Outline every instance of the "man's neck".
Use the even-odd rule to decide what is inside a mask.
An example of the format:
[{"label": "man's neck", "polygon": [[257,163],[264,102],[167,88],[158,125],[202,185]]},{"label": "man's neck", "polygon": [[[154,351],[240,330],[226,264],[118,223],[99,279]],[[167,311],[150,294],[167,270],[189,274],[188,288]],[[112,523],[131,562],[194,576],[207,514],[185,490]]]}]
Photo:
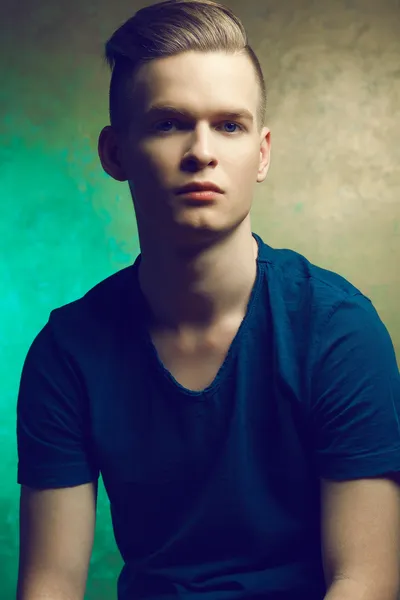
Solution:
[{"label": "man's neck", "polygon": [[256,260],[259,246],[249,230],[244,229],[236,232],[228,238],[208,248],[189,260],[183,258],[172,248],[165,248],[160,244],[151,244],[148,252],[142,248],[142,256],[139,271],[139,278],[141,289],[150,307],[152,318],[152,328],[170,330],[178,334],[183,331],[205,331],[225,319],[233,316],[244,317],[255,280],[257,271]]}]

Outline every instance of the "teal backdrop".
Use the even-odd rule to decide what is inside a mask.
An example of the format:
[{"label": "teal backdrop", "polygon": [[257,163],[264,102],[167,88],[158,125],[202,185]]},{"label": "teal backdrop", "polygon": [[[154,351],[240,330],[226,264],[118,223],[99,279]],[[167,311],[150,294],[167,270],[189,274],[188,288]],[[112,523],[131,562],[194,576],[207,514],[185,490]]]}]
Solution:
[{"label": "teal backdrop", "polygon": [[[54,308],[77,298],[102,279],[133,262],[139,250],[135,220],[127,185],[116,183],[103,173],[97,155],[98,133],[108,121],[107,109],[109,74],[102,60],[103,43],[125,19],[150,2],[91,0],[2,0],[0,8],[0,182],[1,189],[0,246],[0,446],[0,600],[15,599],[18,558],[18,512],[19,488],[16,483],[16,399],[23,360],[32,341]],[[371,298],[392,337],[398,358],[400,354],[400,62],[400,6],[397,0],[287,0],[283,3],[272,0],[225,1],[242,18],[264,70],[269,92],[267,123],[272,131],[272,167],[266,182],[256,188],[253,211],[253,228],[270,246],[294,248],[317,264],[345,276]],[[114,600],[121,559],[115,546],[106,495],[100,482],[96,535],[86,594],[87,600]]]}]

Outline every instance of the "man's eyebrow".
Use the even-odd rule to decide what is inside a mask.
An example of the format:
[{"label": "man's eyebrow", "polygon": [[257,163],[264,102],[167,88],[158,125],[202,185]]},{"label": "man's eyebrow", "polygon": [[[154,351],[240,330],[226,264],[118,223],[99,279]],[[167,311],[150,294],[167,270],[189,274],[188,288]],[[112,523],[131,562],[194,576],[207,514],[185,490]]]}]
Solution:
[{"label": "man's eyebrow", "polygon": [[[149,117],[159,114],[168,114],[185,117],[186,118],[193,118],[193,115],[188,111],[166,104],[152,104],[146,112],[144,116]],[[244,108],[234,110],[222,110],[217,112],[215,116],[218,118],[226,117],[230,119],[245,119],[253,123],[254,118],[251,112]]]}]

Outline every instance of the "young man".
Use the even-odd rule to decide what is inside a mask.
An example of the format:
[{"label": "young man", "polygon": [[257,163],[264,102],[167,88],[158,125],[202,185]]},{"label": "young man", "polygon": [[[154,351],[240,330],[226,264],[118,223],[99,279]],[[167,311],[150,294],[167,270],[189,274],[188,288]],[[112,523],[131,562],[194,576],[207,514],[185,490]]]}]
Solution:
[{"label": "young man", "polygon": [[[23,369],[18,404],[19,482],[21,486],[21,545],[18,599],[83,600],[94,532],[97,479],[101,472],[110,501],[115,534],[125,565],[118,582],[118,599],[291,600],[396,600],[398,591],[399,503],[396,475],[400,468],[400,377],[391,340],[369,299],[342,277],[313,265],[292,250],[274,250],[252,232],[249,214],[255,183],[265,181],[270,161],[270,130],[257,127],[259,84],[247,55],[230,53],[189,51],[152,60],[135,74],[135,93],[126,107],[127,128],[106,127],[98,140],[103,169],[118,181],[129,181],[137,218],[141,253],[134,264],[104,281],[79,300],[54,311],[30,349]],[[199,183],[214,189],[213,194],[183,194],[180,187]]]}]

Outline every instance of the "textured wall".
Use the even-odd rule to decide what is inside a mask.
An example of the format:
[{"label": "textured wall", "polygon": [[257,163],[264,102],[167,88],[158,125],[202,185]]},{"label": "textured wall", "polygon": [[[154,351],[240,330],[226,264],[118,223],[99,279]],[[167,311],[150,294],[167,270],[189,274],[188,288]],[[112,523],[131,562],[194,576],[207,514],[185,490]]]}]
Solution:
[{"label": "textured wall", "polygon": [[[14,599],[17,569],[18,503],[19,488],[16,484],[15,408],[20,371],[29,345],[53,308],[77,298],[98,281],[130,263],[139,251],[135,223],[127,187],[111,180],[102,172],[97,156],[97,135],[107,120],[107,89],[109,75],[101,60],[103,42],[123,20],[148,2],[91,0],[18,0],[2,0],[0,10],[0,116],[1,254],[0,437],[2,456],[0,467],[0,598]],[[272,130],[273,154],[272,167],[266,182],[257,187],[253,213],[253,228],[272,246],[294,248],[316,263],[344,275],[372,299],[389,330],[400,359],[400,312],[397,308],[400,295],[400,33],[400,6],[398,0],[287,0],[280,2],[271,0],[225,1],[243,20],[262,63],[270,91],[268,123]],[[88,600],[113,600],[120,561],[114,545],[106,497],[101,486],[97,532],[87,591]]]}]

